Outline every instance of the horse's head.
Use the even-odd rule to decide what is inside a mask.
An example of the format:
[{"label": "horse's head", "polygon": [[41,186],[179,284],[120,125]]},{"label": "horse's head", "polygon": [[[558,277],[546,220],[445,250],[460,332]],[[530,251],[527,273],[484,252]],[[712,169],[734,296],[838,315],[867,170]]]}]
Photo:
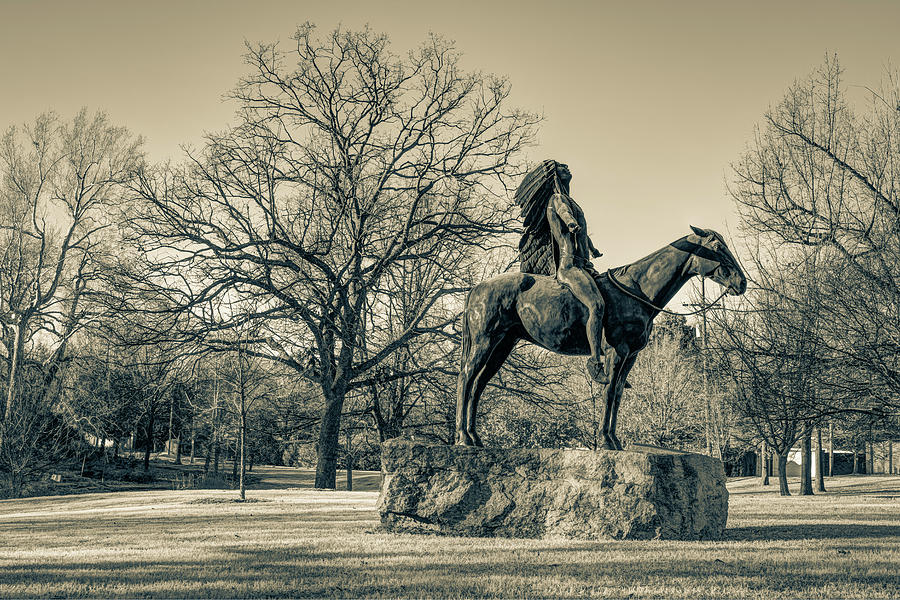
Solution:
[{"label": "horse's head", "polygon": [[689,244],[684,248],[692,254],[689,265],[690,272],[711,279],[726,289],[730,295],[742,295],[746,289],[746,277],[721,235],[714,231],[691,226],[693,233],[682,239]]}]

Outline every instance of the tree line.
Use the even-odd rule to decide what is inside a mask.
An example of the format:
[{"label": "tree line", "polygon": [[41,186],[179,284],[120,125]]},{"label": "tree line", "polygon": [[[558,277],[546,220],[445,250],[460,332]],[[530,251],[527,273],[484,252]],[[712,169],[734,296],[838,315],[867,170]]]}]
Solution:
[{"label": "tree line", "polygon": [[863,438],[891,440],[898,435],[900,355],[900,286],[900,88],[896,74],[888,72],[879,88],[867,88],[854,99],[836,56],[828,56],[814,72],[792,84],[782,99],[768,110],[743,155],[734,163],[730,191],[738,209],[746,259],[752,282],[750,292],[727,310],[712,311],[715,324],[712,347],[724,385],[752,438],[762,445],[762,459],[772,453],[779,466],[780,493],[789,494],[784,472],[789,451],[799,442],[804,452],[801,494],[813,493],[808,466],[813,432],[822,451],[821,431],[840,426],[842,440],[855,455]]},{"label": "tree line", "polygon": [[[0,142],[0,324],[3,333],[0,355],[0,471],[13,488],[91,446],[141,452],[145,471],[153,452],[177,439],[177,460],[201,460],[215,474],[227,455],[243,493],[245,471],[255,462],[316,464],[316,488],[334,488],[339,465],[377,468],[377,443],[401,435],[418,435],[437,442],[452,442],[460,302],[472,284],[513,266],[519,223],[509,196],[526,168],[522,150],[535,142],[540,117],[509,105],[510,83],[503,78],[464,71],[454,45],[434,35],[410,53],[394,55],[386,37],[369,30],[319,33],[309,23],[298,28],[289,45],[247,45],[245,74],[230,93],[236,120],[175,162],[153,163],[142,152],[142,140],[104,115],[83,110],[69,122],[49,113],[7,131]],[[684,318],[660,318],[651,343],[638,360],[622,407],[622,431],[633,441],[695,449],[723,457],[764,441],[779,457],[824,419],[850,414],[882,424],[896,407],[896,260],[896,109],[896,85],[866,119],[851,118],[836,80],[822,89],[816,80],[795,86],[768,119],[736,167],[732,194],[742,210],[756,286],[743,304],[712,312],[708,343],[701,344]],[[531,348],[519,348],[489,389],[484,434],[499,445],[596,446],[597,395],[580,364]],[[819,78],[840,72],[828,61]]]}]

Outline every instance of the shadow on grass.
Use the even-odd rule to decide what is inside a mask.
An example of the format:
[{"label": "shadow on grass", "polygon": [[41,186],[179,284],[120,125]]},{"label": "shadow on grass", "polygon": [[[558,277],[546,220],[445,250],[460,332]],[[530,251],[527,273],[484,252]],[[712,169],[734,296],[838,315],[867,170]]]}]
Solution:
[{"label": "shadow on grass", "polygon": [[[814,496],[869,496],[882,497],[891,499],[900,498],[900,479],[895,475],[880,474],[870,475],[861,474],[857,475],[841,475],[825,478],[826,492],[815,492]],[[768,486],[760,486],[758,477],[750,477],[728,478],[728,490],[730,496],[749,495],[766,495],[779,496],[779,490],[778,477],[773,475]],[[788,477],[788,484],[792,496],[799,496],[800,482],[800,477]]]},{"label": "shadow on grass", "polygon": [[825,494],[829,495],[844,496],[870,496],[890,498],[892,499],[900,497],[900,491],[894,487],[887,487],[877,486],[873,487],[872,483],[861,482],[861,483],[850,484],[837,488],[833,490],[829,489]]},{"label": "shadow on grass", "polygon": [[270,551],[225,547],[205,561],[119,561],[60,564],[31,563],[5,569],[0,576],[0,596],[5,584],[28,580],[36,593],[20,593],[16,596],[91,595],[104,596],[114,589],[117,595],[214,597],[263,596],[291,597],[454,596],[477,597],[548,596],[558,589],[577,595],[644,586],[660,589],[679,584],[715,584],[715,589],[751,589],[764,596],[814,589],[840,590],[845,585],[859,585],[880,596],[900,585],[900,575],[895,573],[847,572],[811,573],[807,563],[792,564],[789,559],[768,565],[751,564],[744,567],[740,562],[720,559],[684,559],[676,555],[647,562],[642,556],[605,561],[603,554],[550,549],[551,561],[535,553],[497,552],[488,559],[434,552],[397,554],[359,551],[315,552],[299,546]]},{"label": "shadow on grass", "polygon": [[844,539],[867,538],[900,538],[900,526],[853,524],[823,524],[806,523],[802,524],[727,528],[723,539],[730,541],[782,541],[812,539]]}]

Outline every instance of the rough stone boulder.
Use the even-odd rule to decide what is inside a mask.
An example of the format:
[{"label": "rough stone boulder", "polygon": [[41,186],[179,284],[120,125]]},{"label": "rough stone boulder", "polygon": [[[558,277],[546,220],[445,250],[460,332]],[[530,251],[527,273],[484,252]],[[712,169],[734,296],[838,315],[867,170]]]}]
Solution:
[{"label": "rough stone boulder", "polygon": [[441,533],[455,535],[524,537],[558,536],[585,539],[714,539],[721,536],[726,526],[728,495],[721,461],[701,455],[643,447],[626,451],[472,448],[393,440],[382,444],[382,486],[378,506],[382,523],[389,531]]}]

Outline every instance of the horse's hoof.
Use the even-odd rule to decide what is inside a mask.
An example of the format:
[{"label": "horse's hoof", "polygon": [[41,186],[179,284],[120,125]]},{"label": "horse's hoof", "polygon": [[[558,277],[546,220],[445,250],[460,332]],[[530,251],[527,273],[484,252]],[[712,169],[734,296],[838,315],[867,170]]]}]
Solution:
[{"label": "horse's hoof", "polygon": [[456,440],[455,441],[455,445],[466,446],[475,446],[476,442],[467,433],[463,432],[457,432]]},{"label": "horse's hoof", "polygon": [[593,358],[589,358],[587,361],[587,369],[590,376],[596,383],[604,385],[609,383],[609,379],[605,372],[601,363],[597,360]]}]

